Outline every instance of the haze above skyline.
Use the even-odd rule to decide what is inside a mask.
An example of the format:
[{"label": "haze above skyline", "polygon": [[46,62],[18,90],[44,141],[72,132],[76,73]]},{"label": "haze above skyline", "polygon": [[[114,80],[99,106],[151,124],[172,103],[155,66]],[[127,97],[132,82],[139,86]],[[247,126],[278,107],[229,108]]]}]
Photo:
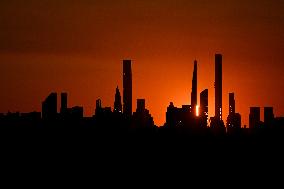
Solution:
[{"label": "haze above skyline", "polygon": [[214,116],[214,53],[223,53],[223,120],[226,121],[228,110],[228,92],[235,92],[236,104],[236,111],[242,114],[243,124],[248,124],[249,106],[273,106],[276,116],[284,115],[284,102],[282,101],[284,93],[283,75],[284,61],[284,1],[277,0],[243,1],[226,1],[222,0],[212,1],[192,1],[180,0],[174,1],[164,0],[140,1],[136,0],[98,1],[85,0],[81,1],[44,1],[29,0],[24,2],[15,0],[0,1],[0,73],[1,77],[0,84],[0,112],[15,111],[40,111],[41,103],[49,92],[54,91],[60,92],[65,91],[69,92],[70,105],[83,105],[86,115],[90,115],[94,113],[96,99],[101,98],[104,106],[113,106],[115,90],[117,84],[122,92],[122,59],[133,59],[133,110],[136,110],[136,98],[145,98],[147,108],[153,116],[156,124],[161,126],[164,122],[166,109],[171,101],[177,106],[184,104],[190,104],[191,83],[194,59],[198,60],[198,94],[205,88],[209,88],[209,116]]}]

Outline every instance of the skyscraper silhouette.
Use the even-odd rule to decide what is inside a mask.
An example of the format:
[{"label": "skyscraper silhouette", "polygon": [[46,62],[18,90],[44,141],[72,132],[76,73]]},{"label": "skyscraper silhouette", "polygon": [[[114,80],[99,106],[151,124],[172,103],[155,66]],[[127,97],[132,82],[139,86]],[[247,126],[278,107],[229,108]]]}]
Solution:
[{"label": "skyscraper silhouette", "polygon": [[260,126],[260,107],[250,107],[249,122],[249,127],[250,129],[254,129]]},{"label": "skyscraper silhouette", "polygon": [[208,89],[203,90],[200,94],[200,115],[202,122],[202,126],[207,126],[208,116]]},{"label": "skyscraper silhouette", "polygon": [[78,120],[82,119],[84,114],[83,107],[77,106],[70,108],[69,112],[70,116],[69,114],[71,120]]},{"label": "skyscraper silhouette", "polygon": [[123,60],[123,112],[125,116],[130,117],[132,114],[132,75],[131,64],[131,60]]},{"label": "skyscraper silhouette", "polygon": [[234,93],[229,93],[229,116],[231,114],[235,114],[235,102]]},{"label": "skyscraper silhouette", "polygon": [[220,120],[222,120],[222,55],[220,54],[215,54],[215,117]]},{"label": "skyscraper silhouette", "polygon": [[114,108],[114,112],[122,113],[122,108],[121,97],[120,92],[118,86],[117,86],[115,95]]},{"label": "skyscraper silhouette", "polygon": [[193,109],[193,111],[194,115],[198,115],[196,114],[197,98],[197,62],[195,59],[194,64],[194,68],[192,80],[192,84],[191,99],[191,106]]},{"label": "skyscraper silhouette", "polygon": [[235,111],[235,98],[234,93],[229,93],[229,113],[227,118],[227,122],[226,127],[227,125],[227,130],[229,133],[233,133],[237,131],[241,128],[241,115]]},{"label": "skyscraper silhouette", "polygon": [[273,122],[274,118],[273,107],[264,107],[264,122],[267,127],[269,125]]}]

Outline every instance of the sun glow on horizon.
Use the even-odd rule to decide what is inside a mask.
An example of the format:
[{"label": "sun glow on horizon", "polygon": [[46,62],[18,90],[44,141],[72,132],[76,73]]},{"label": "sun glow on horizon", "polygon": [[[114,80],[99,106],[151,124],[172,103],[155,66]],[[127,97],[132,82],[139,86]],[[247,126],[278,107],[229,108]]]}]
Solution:
[{"label": "sun glow on horizon", "polygon": [[199,114],[199,105],[196,105],[196,115],[198,118]]}]

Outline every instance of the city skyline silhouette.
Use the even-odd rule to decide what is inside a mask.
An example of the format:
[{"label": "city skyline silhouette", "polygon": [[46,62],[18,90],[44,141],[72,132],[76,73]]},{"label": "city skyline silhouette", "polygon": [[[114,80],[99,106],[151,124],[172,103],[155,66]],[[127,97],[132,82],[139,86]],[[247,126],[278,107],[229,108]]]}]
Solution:
[{"label": "city skyline silhouette", "polygon": [[90,180],[92,184],[105,187],[112,183],[117,189],[121,183],[136,188],[147,184],[147,187],[157,187],[152,183],[158,182],[160,187],[172,182],[174,189],[184,181],[189,185],[203,186],[208,184],[210,188],[215,188],[214,184],[226,185],[227,189],[233,186],[248,187],[247,180],[255,186],[267,180],[271,189],[278,178],[282,176],[284,136],[284,11],[284,1],[280,0],[98,0],[0,0],[0,138],[2,185],[41,186],[75,186],[76,181],[81,188]]},{"label": "city skyline silhouette", "polygon": [[[179,0],[174,2],[157,0],[140,2],[124,0],[115,2],[83,1],[78,2],[30,1],[23,3],[16,0],[12,2],[0,2],[0,16],[3,21],[3,30],[1,30],[0,63],[1,86],[0,112],[15,111],[25,112],[41,110],[40,101],[49,93],[53,91],[68,91],[71,105],[79,104],[83,106],[85,115],[90,117],[94,112],[95,100],[100,97],[107,106],[113,106],[113,89],[118,85],[122,93],[121,66],[120,60],[129,58],[133,60],[133,109],[135,109],[135,98],[147,98],[147,104],[156,124],[161,126],[165,121],[165,110],[172,100],[178,108],[185,104],[189,104],[192,76],[192,61],[198,59],[199,82],[198,91],[209,88],[209,114],[211,118],[215,114],[214,103],[214,53],[223,53],[223,79],[223,95],[235,91],[236,105],[237,110],[242,116],[243,124],[249,125],[249,106],[274,106],[275,115],[280,116],[284,114],[284,105],[281,100],[283,95],[283,43],[283,3],[276,1],[251,1],[241,2],[234,0],[201,3],[195,0],[191,1]],[[223,101],[224,108],[228,108],[228,101],[225,95]],[[224,120],[227,116],[227,111],[224,111]]]},{"label": "city skyline silhouette", "polygon": [[[210,126],[211,118],[215,117],[217,119],[221,121],[225,124],[227,121],[226,129],[234,124],[229,123],[228,120],[234,119],[235,114],[239,117],[237,123],[238,127],[243,128],[253,127],[251,121],[251,113],[257,111],[258,118],[258,122],[268,122],[266,120],[270,115],[270,121],[276,117],[277,117],[274,113],[274,108],[270,106],[261,107],[259,106],[250,107],[249,120],[248,124],[242,122],[242,115],[236,112],[236,106],[235,93],[231,92],[224,95],[229,97],[228,107],[222,107],[223,97],[223,73],[222,69],[223,65],[223,54],[215,54],[215,75],[214,88],[215,98],[214,96],[215,104],[214,102],[215,115],[210,116],[209,112],[210,104],[211,104],[208,98],[209,94],[208,88],[204,89],[200,92],[198,90],[198,60],[193,61],[192,83],[190,95],[190,100],[181,106],[183,107],[187,106],[195,117],[201,117],[206,115],[206,126]],[[133,110],[131,110],[136,108],[132,104],[136,99],[132,97],[133,90],[132,77],[132,69],[133,61],[129,59],[124,59],[122,66],[122,81],[123,85],[122,89],[123,93],[122,98],[117,84],[114,97],[113,106],[106,106],[108,111],[122,113],[128,117],[133,117]],[[53,112],[52,119],[56,119],[57,115],[68,114],[67,102],[68,96],[68,92],[61,91],[61,97],[60,102],[57,98],[57,92],[53,90],[42,104],[41,112],[37,112],[34,110],[30,112],[10,111],[1,113],[2,117],[11,114],[19,115],[23,114],[38,113],[38,119],[45,119],[45,116],[49,114],[49,111]],[[69,111],[73,112],[74,107],[74,112],[78,110],[80,117],[89,117],[96,116],[98,106],[102,108],[102,98],[96,99],[96,106],[92,108],[94,113],[90,116],[84,115],[84,106],[75,106]],[[139,104],[141,110],[141,99],[137,99],[137,108],[139,109]],[[157,126],[163,126],[167,125],[167,120],[166,121],[161,125],[154,124]],[[174,102],[170,101],[169,104],[174,107]],[[53,101],[54,103],[49,105],[48,101]],[[142,106],[145,108],[145,98]],[[227,115],[227,118],[223,118],[223,114]],[[59,101],[61,104],[60,108],[58,105]],[[167,118],[167,113],[165,113],[165,118]],[[200,98],[198,98],[198,94],[200,94]],[[226,109],[230,110],[226,113]],[[46,100],[47,105],[44,104]],[[264,107],[263,111],[260,110]]]},{"label": "city skyline silhouette", "polygon": [[[41,112],[34,111],[30,112],[13,112],[1,113],[0,121],[4,125],[19,126],[23,124],[27,126],[39,126],[45,123],[58,125],[75,124],[69,121],[77,121],[77,127],[82,124],[94,127],[99,126],[113,127],[116,125],[120,125],[117,129],[128,127],[132,129],[162,127],[180,129],[188,128],[188,134],[197,132],[197,136],[207,130],[214,133],[229,135],[234,134],[242,136],[245,133],[252,133],[268,129],[267,131],[281,129],[284,119],[284,117],[275,116],[273,107],[269,106],[264,107],[263,115],[264,119],[261,121],[261,106],[250,107],[249,120],[249,125],[242,125],[242,115],[236,112],[236,101],[234,92],[228,93],[229,101],[228,114],[227,118],[223,120],[224,109],[222,105],[223,89],[223,54],[215,54],[215,80],[214,84],[215,92],[215,115],[210,118],[209,111],[209,89],[203,89],[200,93],[199,102],[197,97],[199,92],[197,89],[198,85],[198,60],[193,60],[192,84],[190,96],[190,104],[185,104],[180,107],[176,107],[173,102],[170,102],[166,112],[166,122],[162,125],[156,125],[152,116],[146,106],[146,99],[137,99],[136,112],[134,112],[132,104],[133,100],[132,66],[133,62],[129,59],[122,61],[122,67],[123,93],[121,95],[118,85],[115,90],[113,107],[104,106],[101,98],[96,99],[96,104],[94,114],[90,117],[84,116],[84,107],[80,106],[68,107],[68,93],[62,91],[59,99],[56,91],[52,92],[42,101]],[[84,122],[91,119],[94,125]]]}]

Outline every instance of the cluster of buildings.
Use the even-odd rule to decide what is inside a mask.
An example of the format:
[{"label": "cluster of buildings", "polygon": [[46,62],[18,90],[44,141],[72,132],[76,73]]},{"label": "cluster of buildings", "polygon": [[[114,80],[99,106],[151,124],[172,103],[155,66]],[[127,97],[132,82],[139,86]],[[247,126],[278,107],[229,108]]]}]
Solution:
[{"label": "cluster of buildings", "polygon": [[[96,106],[95,113],[93,118],[101,120],[113,119],[122,118],[134,120],[136,125],[147,126],[154,126],[154,122],[152,116],[146,108],[146,104],[145,99],[137,99],[137,107],[135,112],[132,111],[132,64],[131,60],[123,60],[123,100],[121,97],[120,91],[118,87],[116,89],[114,99],[113,111],[111,107],[103,107],[101,98],[96,100]],[[68,109],[67,100],[67,93],[61,93],[61,105],[59,114],[57,111],[57,93],[51,93],[42,103],[42,119],[51,121],[62,120],[78,120],[83,119],[83,107],[77,106]]]},{"label": "cluster of buildings", "polygon": [[[222,54],[215,54],[215,80],[214,84],[215,88],[215,116],[208,118],[208,89],[204,89],[199,95],[201,99],[198,106],[198,93],[197,89],[198,83],[198,67],[196,59],[194,62],[194,66],[192,80],[191,101],[191,105],[184,105],[180,108],[174,106],[173,102],[167,107],[165,127],[172,128],[188,128],[192,130],[203,130],[209,128],[219,132],[237,132],[248,127],[242,127],[241,122],[241,115],[235,111],[235,97],[234,93],[229,93],[229,113],[225,124],[223,121],[222,92]],[[152,116],[146,108],[146,104],[145,99],[137,99],[137,107],[135,112],[132,111],[132,64],[131,60],[123,60],[123,94],[122,96],[118,87],[117,87],[115,91],[113,110],[111,107],[103,107],[101,99],[96,99],[96,107],[94,116],[92,118],[99,120],[102,122],[112,120],[113,125],[119,120],[123,125],[123,121],[127,122],[131,122],[138,127],[155,127]],[[83,107],[77,106],[69,108],[68,105],[68,93],[61,93],[60,105],[60,112],[58,112],[58,101],[57,93],[53,92],[42,102],[42,112],[0,114],[0,120],[19,120],[66,121],[70,121],[88,119],[83,117]],[[260,119],[260,107],[251,107],[249,117],[249,129],[255,129],[275,125],[276,121],[283,123],[283,118],[275,118],[272,107],[264,107],[264,123]]]},{"label": "cluster of buildings", "polygon": [[[197,68],[197,60],[194,61],[194,67],[192,81],[191,101],[191,105],[184,105],[180,108],[175,107],[172,102],[167,109],[166,118],[166,125],[170,127],[180,126],[189,127],[193,129],[202,129],[210,127],[221,132],[226,132],[226,128],[222,118],[222,82],[222,54],[216,54],[215,57],[215,116],[209,119],[208,114],[208,89],[204,89],[200,94],[200,102],[198,108],[197,95],[198,95],[197,88],[198,81]],[[227,128],[234,129],[241,128],[241,115],[235,112],[235,104],[234,93],[229,93],[229,115],[227,119]],[[199,107],[199,113],[197,111]]]}]

